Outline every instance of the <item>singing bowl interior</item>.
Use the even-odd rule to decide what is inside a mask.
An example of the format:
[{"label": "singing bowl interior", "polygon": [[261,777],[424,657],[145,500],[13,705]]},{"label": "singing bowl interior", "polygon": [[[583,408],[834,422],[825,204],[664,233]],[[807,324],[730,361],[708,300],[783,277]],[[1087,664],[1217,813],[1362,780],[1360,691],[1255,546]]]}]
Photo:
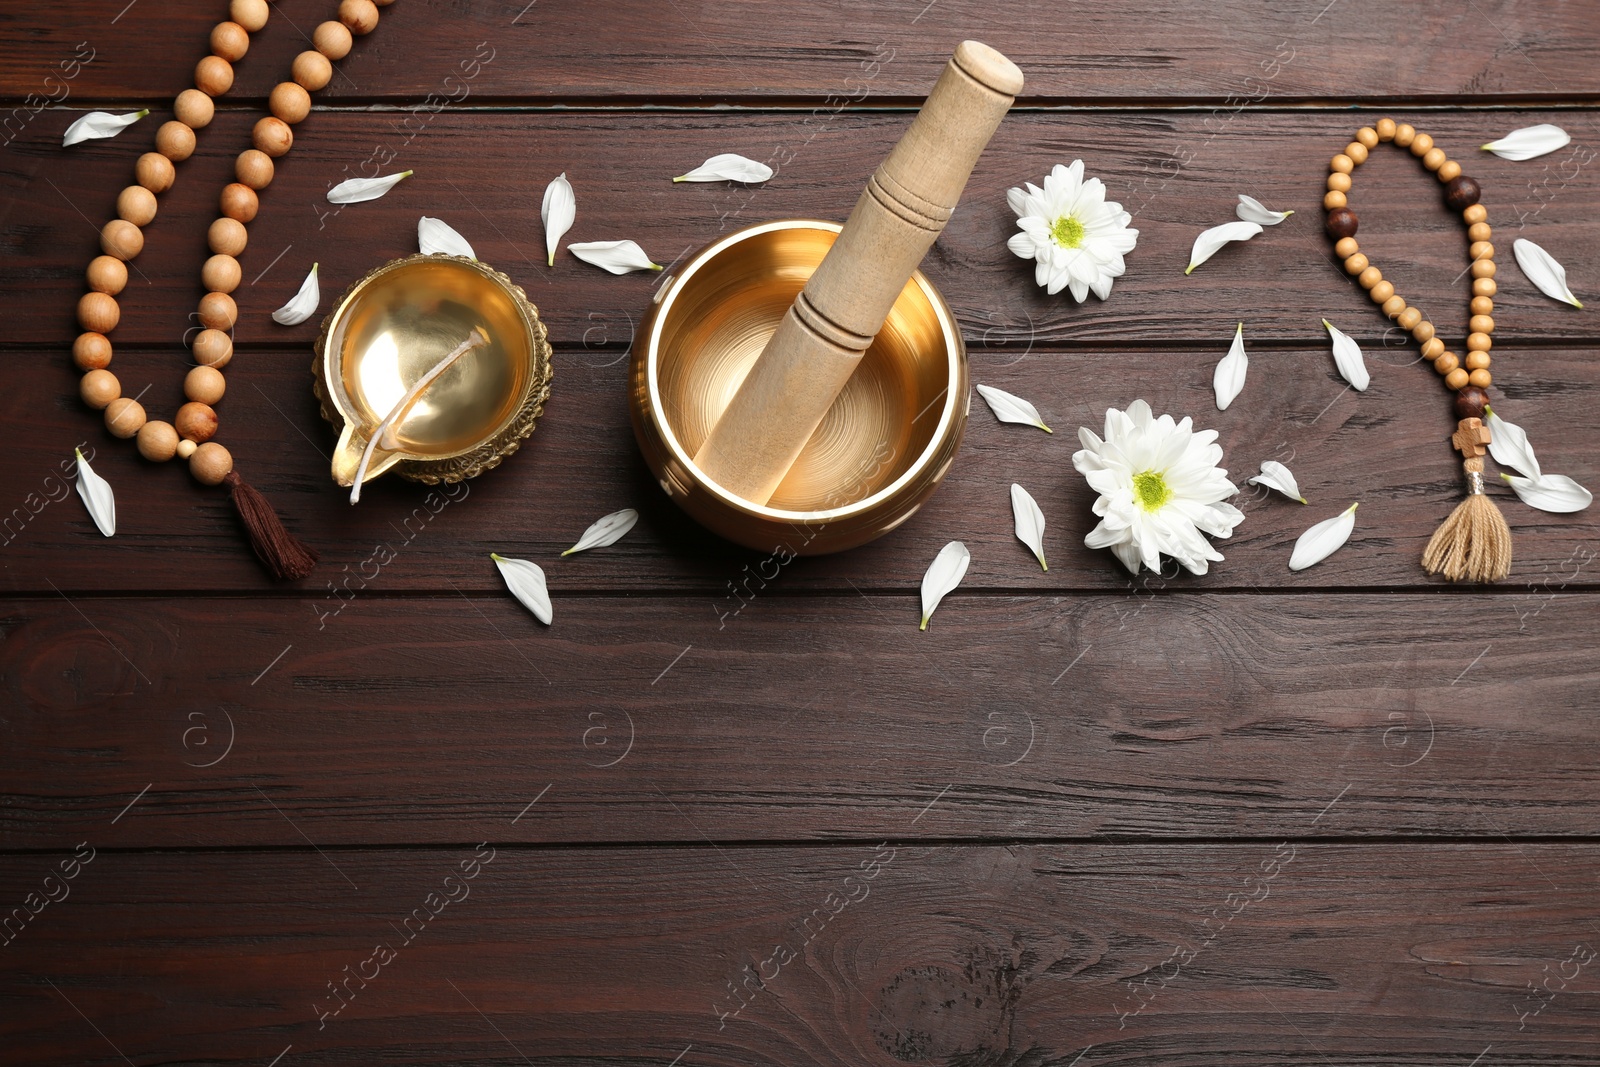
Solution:
[{"label": "singing bowl interior", "polygon": [[464,355],[425,390],[396,427],[401,452],[423,459],[444,459],[464,454],[499,433],[514,417],[536,371],[533,325],[525,305],[487,267],[462,257],[415,256],[380,270],[347,295],[328,332],[325,352],[326,382],[339,411],[366,436],[394,408],[416,381],[481,326],[490,342]]},{"label": "singing bowl interior", "polygon": [[[861,514],[880,504],[897,514],[880,516],[873,537],[906,518],[942,475],[959,437],[966,406],[966,363],[960,335],[948,306],[920,271],[908,281],[881,332],[769,503],[763,508],[728,494],[693,466],[692,459],[784,315],[837,237],[839,225],[811,220],[786,220],[749,228],[704,249],[668,287],[649,322],[646,339],[650,405],[674,459],[728,510],[758,519],[819,524]],[[737,540],[759,544],[760,537],[741,537],[739,525],[717,524],[717,529]]]}]

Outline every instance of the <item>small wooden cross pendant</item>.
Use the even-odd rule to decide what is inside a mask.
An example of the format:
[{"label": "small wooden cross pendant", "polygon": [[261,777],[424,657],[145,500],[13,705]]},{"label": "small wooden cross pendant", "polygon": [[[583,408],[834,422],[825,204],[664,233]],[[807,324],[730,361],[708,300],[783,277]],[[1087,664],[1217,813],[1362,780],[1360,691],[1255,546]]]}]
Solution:
[{"label": "small wooden cross pendant", "polygon": [[1483,425],[1480,419],[1470,417],[1459,421],[1457,432],[1451,438],[1453,446],[1462,453],[1463,457],[1468,459],[1483,456],[1491,439],[1491,434],[1488,428]]}]

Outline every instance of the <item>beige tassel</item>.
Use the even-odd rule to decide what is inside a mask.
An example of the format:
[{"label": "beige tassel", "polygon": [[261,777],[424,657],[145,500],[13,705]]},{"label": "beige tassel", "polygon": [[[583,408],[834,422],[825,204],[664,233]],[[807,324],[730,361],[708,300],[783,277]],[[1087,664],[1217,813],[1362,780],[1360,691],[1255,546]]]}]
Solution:
[{"label": "beige tassel", "polygon": [[1469,580],[1475,582],[1496,581],[1508,575],[1512,557],[1511,535],[1507,523],[1497,507],[1483,491],[1483,461],[1481,457],[1470,457],[1463,462],[1468,484],[1468,496],[1447,518],[1433,535],[1423,554],[1422,564],[1429,573],[1441,573],[1451,581]]}]

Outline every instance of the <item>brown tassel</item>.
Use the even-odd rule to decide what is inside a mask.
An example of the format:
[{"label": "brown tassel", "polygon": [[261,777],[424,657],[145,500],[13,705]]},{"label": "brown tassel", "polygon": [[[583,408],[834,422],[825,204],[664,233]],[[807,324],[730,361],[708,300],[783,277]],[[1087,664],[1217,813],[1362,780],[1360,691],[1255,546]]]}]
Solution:
[{"label": "brown tassel", "polygon": [[261,493],[246,483],[236,471],[230,471],[223,480],[230,490],[232,501],[248,534],[253,550],[276,580],[298,580],[310,575],[318,559],[317,553],[288,532],[272,507]]},{"label": "brown tassel", "polygon": [[1508,575],[1512,557],[1511,533],[1500,511],[1484,492],[1482,475],[1484,463],[1481,457],[1470,457],[1463,462],[1468,482],[1468,496],[1447,518],[1433,535],[1423,554],[1422,564],[1429,573],[1441,573],[1451,581],[1469,580],[1475,582],[1496,581]]}]

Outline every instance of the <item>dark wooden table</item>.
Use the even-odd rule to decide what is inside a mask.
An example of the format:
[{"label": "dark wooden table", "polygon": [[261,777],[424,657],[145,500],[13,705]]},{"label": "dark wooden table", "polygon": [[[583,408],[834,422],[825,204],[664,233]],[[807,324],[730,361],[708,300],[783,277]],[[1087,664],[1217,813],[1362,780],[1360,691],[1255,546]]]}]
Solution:
[{"label": "dark wooden table", "polygon": [[[199,57],[224,4],[67,0],[0,11],[0,336],[5,459],[0,474],[0,1061],[17,1064],[837,1065],[1600,1064],[1600,678],[1595,516],[1536,513],[1494,485],[1518,539],[1512,577],[1494,587],[1448,587],[1417,566],[1427,536],[1460,497],[1447,395],[1333,261],[1318,209],[1328,157],[1383,113],[1426,129],[1483,184],[1501,262],[1494,403],[1532,433],[1546,467],[1595,486],[1596,317],[1541,297],[1513,265],[1510,240],[1529,236],[1564,262],[1581,297],[1600,279],[1600,40],[1594,4],[1294,2],[1040,4],[401,0],[356,47],[297,134],[252,228],[221,440],[324,561],[309,581],[274,587],[245,550],[227,499],[111,438],[76,396],[73,310],[100,226]],[[629,340],[658,276],[612,277],[563,254],[547,269],[538,209],[545,182],[565,170],[578,192],[577,241],[631,237],[667,264],[737,225],[796,215],[840,220],[957,42],[972,36],[1008,52],[1030,79],[924,268],[958,311],[975,377],[1038,402],[1056,435],[999,425],[978,404],[950,479],[909,524],[868,548],[790,564],[751,599],[732,588],[759,558],[705,534],[670,505],[638,459],[623,398]],[[413,250],[418,215],[440,215],[531,293],[555,343],[555,394],[528,449],[450,494],[385,477],[352,509],[327,476],[333,438],[308,388],[313,322],[285,329],[267,318],[318,260],[327,301],[370,267]],[[1312,505],[1245,492],[1246,520],[1209,576],[1127,576],[1108,553],[1083,549],[1093,497],[1071,466],[1074,429],[1137,397],[1217,429],[1237,481],[1270,457],[1290,462]],[[206,228],[235,153],[331,0],[282,0],[160,212],[127,292],[114,372],[162,418],[176,407]],[[1141,240],[1108,302],[1047,297],[1003,244],[1013,227],[1003,191],[1080,156],[1134,215]],[[1362,247],[1454,337],[1465,324],[1462,231],[1413,161],[1385,150],[1361,171]],[[1193,236],[1231,217],[1238,192],[1301,214],[1184,276]],[[952,538],[972,548],[969,577],[920,634],[916,590],[926,563]],[[61,472],[80,444],[119,494],[118,535],[100,537]],[[1361,500],[1353,540],[1327,564],[1292,574],[1285,561],[1302,528]],[[543,629],[503,591],[490,551],[543,563],[557,618]],[[665,180],[724,150],[788,161],[759,188]],[[1540,121],[1572,132],[1568,150],[1518,164],[1475,151],[1483,141]],[[1047,574],[1013,538],[1007,486],[1027,485],[1049,518]],[[85,109],[154,109],[122,137],[61,149],[62,130]],[[1210,375],[1242,319],[1253,359],[1244,395],[1217,413]],[[1329,359],[1324,316],[1366,345],[1373,386],[1348,392]],[[414,168],[386,200],[334,210],[322,197],[333,180]],[[631,505],[640,525],[614,548],[557,558],[594,517]]]}]

